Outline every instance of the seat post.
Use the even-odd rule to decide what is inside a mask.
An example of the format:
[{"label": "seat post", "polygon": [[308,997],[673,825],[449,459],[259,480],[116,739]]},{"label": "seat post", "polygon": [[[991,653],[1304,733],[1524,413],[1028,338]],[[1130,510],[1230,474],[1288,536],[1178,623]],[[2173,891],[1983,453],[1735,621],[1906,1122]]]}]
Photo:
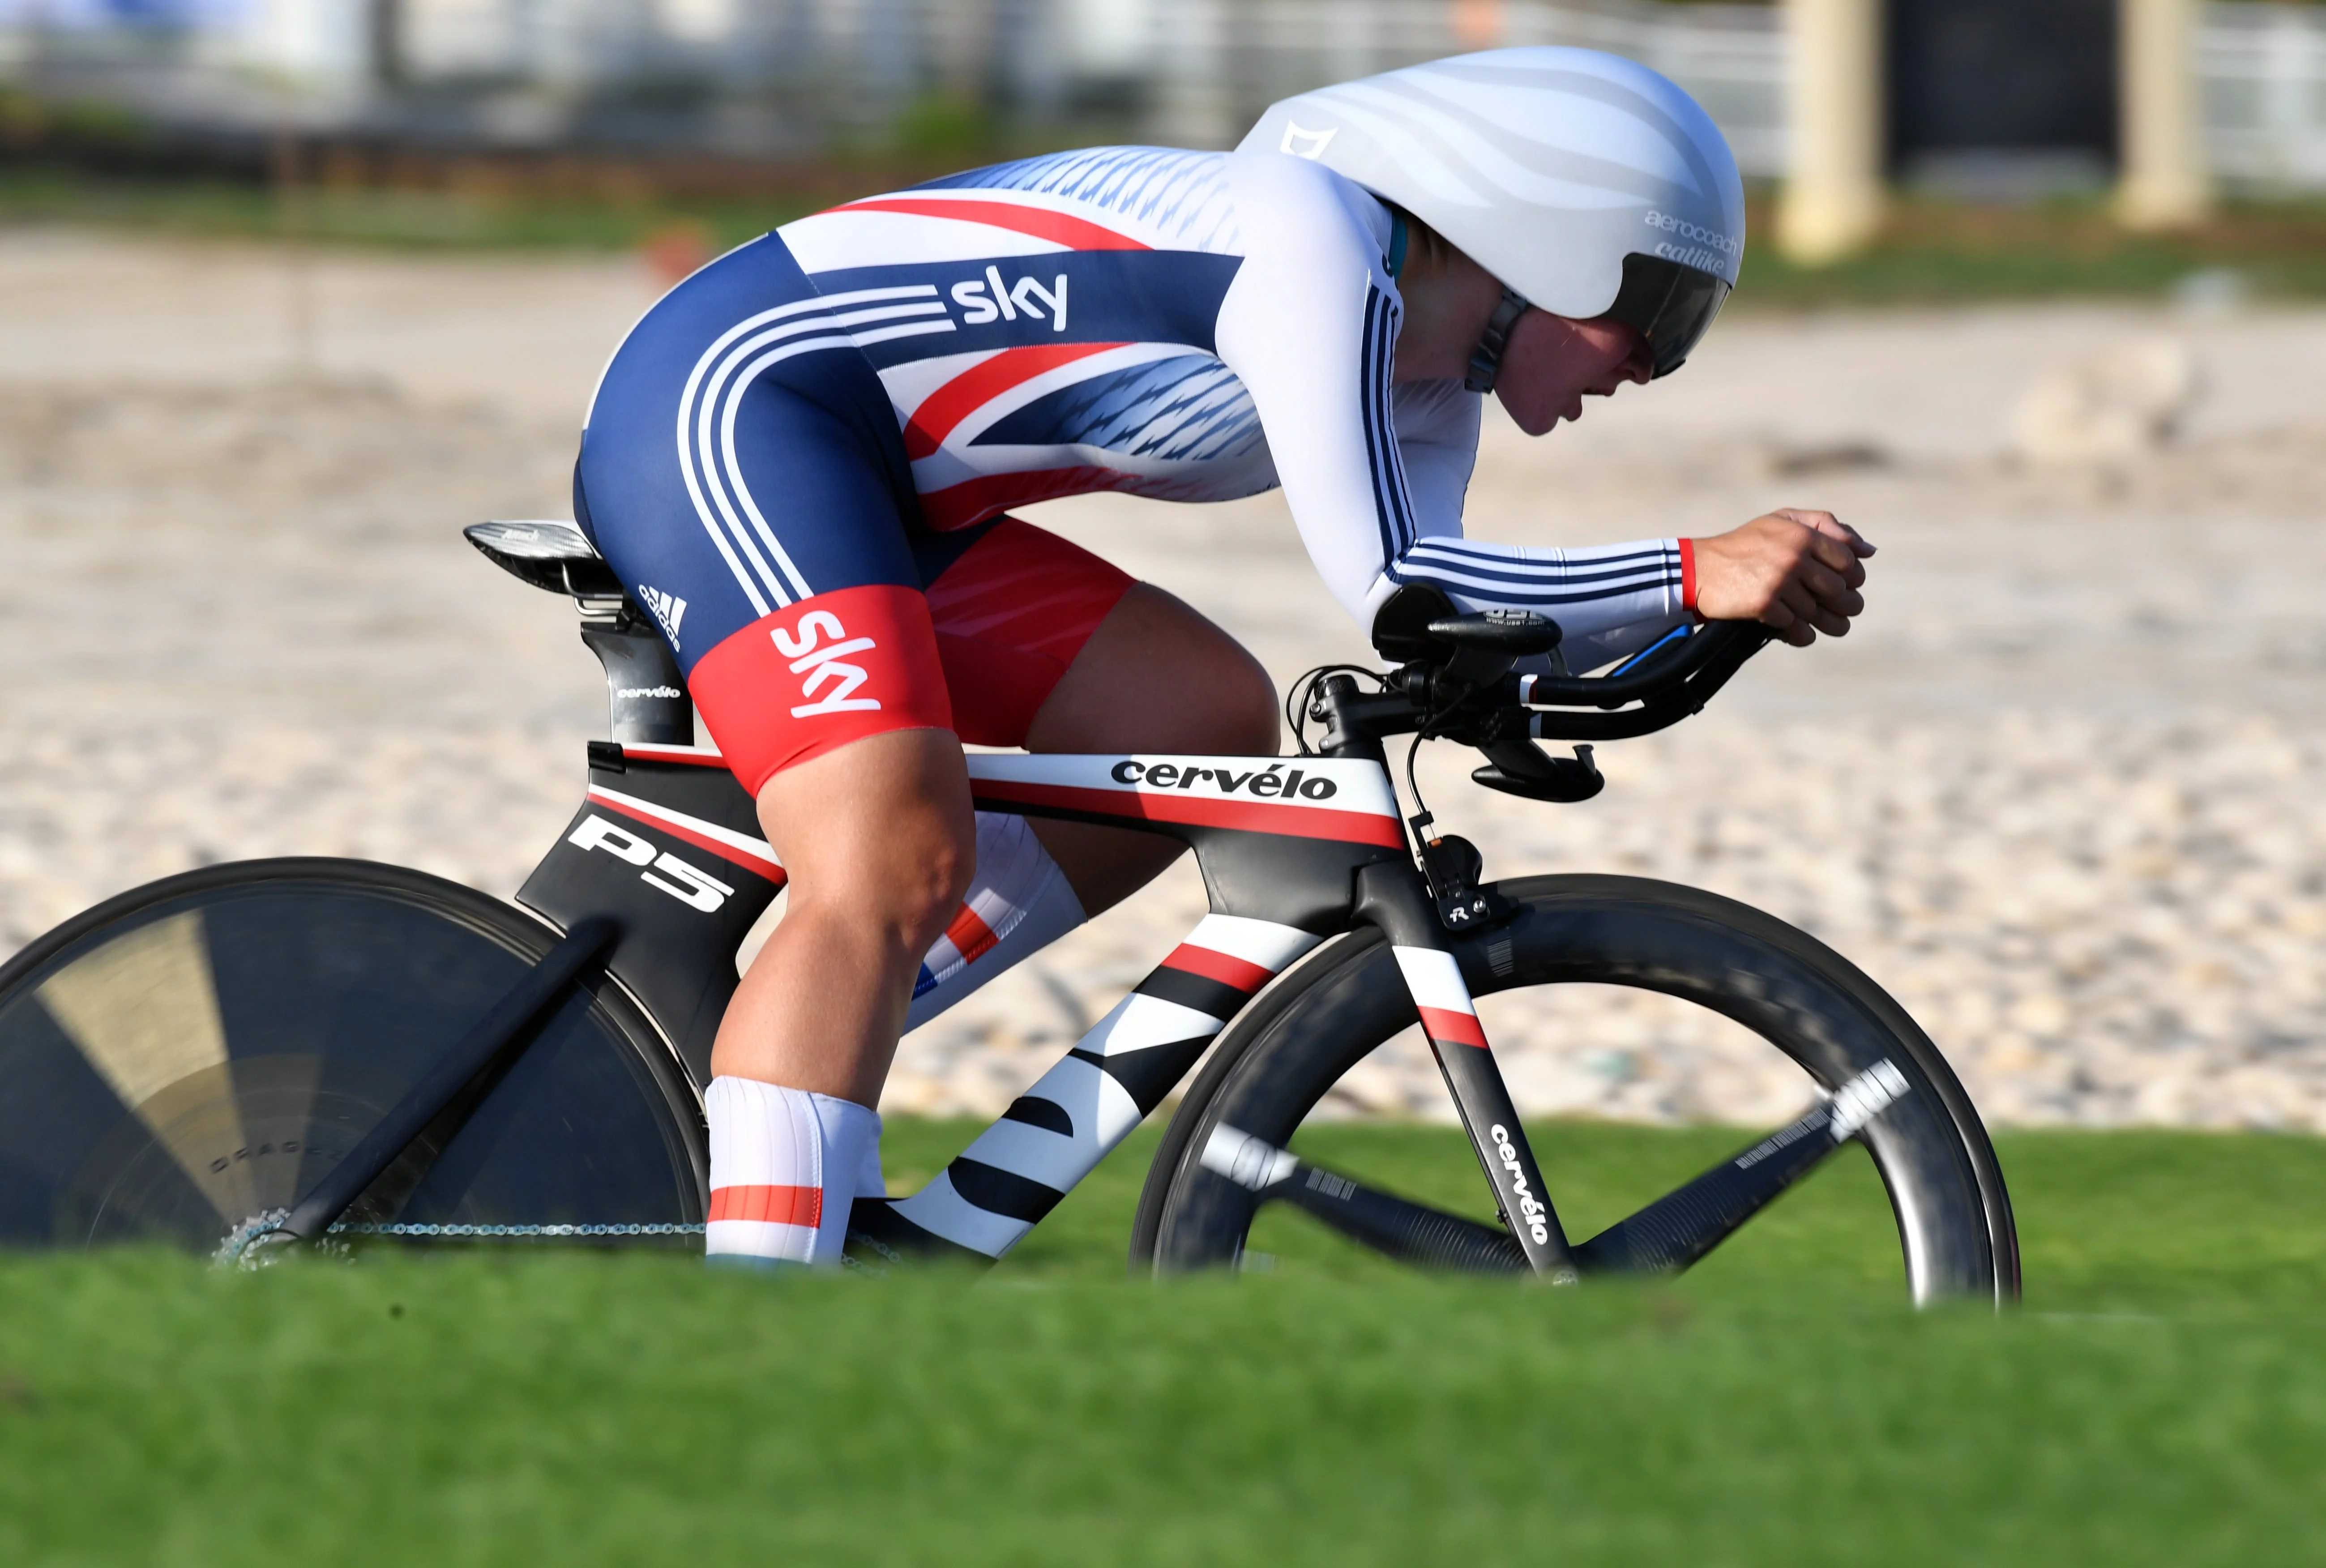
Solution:
[{"label": "seat post", "polygon": [[601,663],[609,690],[611,739],[617,742],[686,746],[695,743],[694,715],[676,659],[652,624],[627,599],[605,599],[576,596],[582,611],[582,639]]}]

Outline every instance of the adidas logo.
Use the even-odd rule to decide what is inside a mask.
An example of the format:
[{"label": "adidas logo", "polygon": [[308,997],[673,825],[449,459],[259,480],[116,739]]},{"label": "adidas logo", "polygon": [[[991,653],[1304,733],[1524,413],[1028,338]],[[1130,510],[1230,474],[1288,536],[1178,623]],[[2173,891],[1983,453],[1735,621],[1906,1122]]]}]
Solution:
[{"label": "adidas logo", "polygon": [[679,645],[679,628],[687,607],[687,600],[641,584],[637,590],[641,602],[656,617],[675,649]]}]

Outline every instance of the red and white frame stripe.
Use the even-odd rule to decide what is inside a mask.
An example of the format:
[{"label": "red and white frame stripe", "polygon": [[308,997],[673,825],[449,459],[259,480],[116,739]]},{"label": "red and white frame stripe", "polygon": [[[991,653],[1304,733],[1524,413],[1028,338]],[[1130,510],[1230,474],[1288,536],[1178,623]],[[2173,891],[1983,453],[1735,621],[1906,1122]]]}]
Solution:
[{"label": "red and white frame stripe", "polygon": [[[1039,1102],[1036,1117],[1008,1115],[987,1129],[959,1156],[970,1168],[957,1186],[951,1170],[897,1206],[897,1211],[933,1235],[990,1257],[1002,1257],[1039,1219],[999,1212],[972,1202],[962,1189],[980,1187],[973,1176],[994,1170],[1060,1196],[1072,1189],[1155,1108],[1135,1097],[1123,1081],[1146,1081],[1127,1059],[1144,1052],[1176,1047],[1192,1060],[1226,1025],[1217,1007],[1231,1015],[1275,976],[1323,940],[1298,928],[1240,917],[1210,914],[1141,985],[1087,1032],[1073,1051],[1028,1090],[1020,1103]],[[1205,1006],[1149,993],[1148,987],[1163,976],[1188,976],[1210,990],[1182,992],[1183,997],[1203,996]],[[1042,1124],[1044,1119],[1064,1120],[1070,1131]],[[1168,1085],[1152,1090],[1158,1104]]]},{"label": "red and white frame stripe", "polygon": [[1252,990],[1320,943],[1323,938],[1298,928],[1268,921],[1209,913],[1163,962]]},{"label": "red and white frame stripe", "polygon": [[727,766],[726,759],[715,746],[663,744],[659,743],[624,742],[620,744],[626,758],[690,765],[723,768]]},{"label": "red and white frame stripe", "polygon": [[1035,756],[981,754],[968,758],[973,795],[982,810],[1047,806],[1061,811],[1352,842],[1402,849],[1407,842],[1387,774],[1377,762],[1307,757],[1265,759],[1240,756],[1054,754]]},{"label": "red and white frame stripe", "polygon": [[1435,1044],[1461,1044],[1481,1050],[1489,1046],[1477,1017],[1475,1006],[1453,954],[1436,950],[1399,945],[1391,950],[1418,1009],[1423,1029]]},{"label": "red and white frame stripe", "polygon": [[767,840],[743,834],[668,807],[592,783],[586,792],[590,803],[653,827],[782,886],[788,877]]}]

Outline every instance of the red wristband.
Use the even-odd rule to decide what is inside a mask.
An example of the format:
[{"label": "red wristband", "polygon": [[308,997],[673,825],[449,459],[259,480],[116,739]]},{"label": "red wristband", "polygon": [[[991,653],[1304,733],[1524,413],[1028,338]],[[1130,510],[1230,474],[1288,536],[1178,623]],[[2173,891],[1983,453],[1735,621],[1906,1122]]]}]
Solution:
[{"label": "red wristband", "polygon": [[1691,611],[1697,608],[1697,580],[1694,543],[1692,539],[1682,537],[1677,541],[1681,570],[1681,595],[1683,608]]}]

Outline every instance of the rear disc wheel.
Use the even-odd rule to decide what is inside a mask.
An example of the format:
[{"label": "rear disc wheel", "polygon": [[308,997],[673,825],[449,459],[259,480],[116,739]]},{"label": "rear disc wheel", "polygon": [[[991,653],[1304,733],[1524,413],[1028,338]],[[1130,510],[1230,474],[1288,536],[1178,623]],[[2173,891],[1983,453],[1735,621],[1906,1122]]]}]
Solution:
[{"label": "rear disc wheel", "polygon": [[[257,1216],[293,1206],[557,942],[558,932],[528,914],[463,886],[405,868],[343,859],[283,859],[214,867],[135,889],[64,924],[0,968],[0,1247],[77,1248],[137,1241],[209,1253]],[[601,974],[572,988],[537,1024],[528,1046],[391,1213],[368,1196],[348,1214],[350,1230],[427,1239],[665,1240],[700,1230],[706,1184],[699,1099],[657,1031],[619,987]]]}]

